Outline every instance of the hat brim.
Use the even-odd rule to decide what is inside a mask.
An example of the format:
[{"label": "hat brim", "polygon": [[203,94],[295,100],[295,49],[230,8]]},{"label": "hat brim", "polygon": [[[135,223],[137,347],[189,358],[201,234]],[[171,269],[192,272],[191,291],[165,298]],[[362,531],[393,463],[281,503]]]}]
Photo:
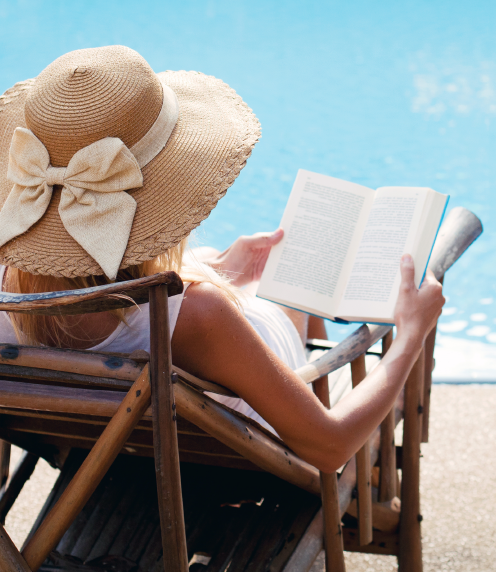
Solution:
[{"label": "hat brim", "polygon": [[[154,159],[143,168],[143,187],[129,191],[138,204],[127,247],[121,265],[121,269],[149,260],[176,245],[204,220],[233,183],[245,164],[261,134],[259,121],[252,111],[235,91],[219,79],[196,72],[166,71],[158,75],[175,92],[179,102],[179,118],[166,146]],[[51,202],[44,216],[27,232],[0,248],[0,263],[16,267],[29,273],[71,277],[103,274],[102,269],[65,230],[58,213],[60,189],[55,188]],[[16,127],[25,127],[24,106],[27,94],[35,80],[29,80],[15,85],[0,98],[0,209],[10,192],[12,184],[7,178],[8,157],[11,138]]]}]

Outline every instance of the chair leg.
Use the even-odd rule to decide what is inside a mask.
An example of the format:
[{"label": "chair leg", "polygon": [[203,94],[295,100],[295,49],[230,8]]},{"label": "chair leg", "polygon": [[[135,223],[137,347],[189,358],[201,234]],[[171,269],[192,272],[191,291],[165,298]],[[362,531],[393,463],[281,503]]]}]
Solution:
[{"label": "chair leg", "polygon": [[432,383],[432,376],[434,361],[434,356],[433,358],[435,344],[436,332],[437,327],[434,327],[427,337],[425,344],[424,392],[423,397],[422,433],[422,442],[427,444],[429,437],[429,427],[430,405],[430,398]]},{"label": "chair leg", "polygon": [[160,519],[163,550],[163,564],[166,572],[188,572],[188,560],[182,498],[175,406],[171,372],[171,359],[167,288],[166,284],[150,288],[150,366],[152,393],[153,438]]},{"label": "chair leg", "polygon": [[[358,520],[359,541],[360,547],[371,543],[373,539],[372,512],[371,465],[369,440],[367,441],[356,454],[357,472],[357,488],[358,494],[357,498]],[[366,376],[365,354],[363,354],[351,362],[352,380],[352,384],[355,388]]]},{"label": "chair leg", "polygon": [[5,486],[7,479],[8,481],[10,463],[11,447],[10,443],[5,442],[7,441],[0,440],[0,489]]},{"label": "chair leg", "polygon": [[[331,474],[320,472],[321,491],[324,521],[324,545],[326,560],[326,572],[345,572],[344,549],[341,522],[337,476],[335,472]],[[314,389],[317,396],[326,408],[330,408],[328,377],[324,376],[314,382]]]},{"label": "chair leg", "polygon": [[324,520],[324,544],[326,559],[326,572],[345,572],[343,536],[339,511],[339,499],[337,477],[336,472],[329,474],[320,472],[321,486],[321,490]]},{"label": "chair leg", "polygon": [[[380,454],[379,461],[380,465],[379,480],[379,491],[378,498],[379,502],[386,502],[391,500],[397,495],[396,486],[396,481],[397,477],[396,468],[396,451],[394,438],[395,422],[395,406],[391,410],[381,424],[380,435]],[[392,342],[393,336],[391,329],[382,341],[382,356],[386,354]]]},{"label": "chair leg", "polygon": [[26,545],[22,554],[32,571],[36,572],[60,540],[65,532],[90,498],[108,469],[119,453],[136,425],[149,405],[151,392],[148,365],[146,365],[138,379],[129,390],[119,406],[116,412],[93,447],[78,471],[62,494],[57,502]]},{"label": "chair leg", "polygon": [[402,460],[401,507],[399,537],[399,572],[422,572],[422,562],[421,525],[419,486],[420,482],[420,459],[421,411],[421,391],[423,391],[423,360],[421,356],[412,368],[405,386],[404,413],[404,429],[402,453]]},{"label": "chair leg", "polygon": [[2,525],[0,523],[0,570],[3,572],[32,572],[23,557],[18,550]]}]

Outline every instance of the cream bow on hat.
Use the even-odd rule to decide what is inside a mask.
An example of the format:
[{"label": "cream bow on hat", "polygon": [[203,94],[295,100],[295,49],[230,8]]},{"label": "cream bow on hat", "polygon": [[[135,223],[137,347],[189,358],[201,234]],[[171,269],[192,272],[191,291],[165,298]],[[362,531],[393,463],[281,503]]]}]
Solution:
[{"label": "cream bow on hat", "polygon": [[136,209],[136,201],[124,191],[144,186],[140,167],[134,155],[120,139],[107,137],[77,151],[66,167],[58,168],[50,166],[49,153],[43,144],[30,130],[20,127],[15,130],[11,144],[7,177],[14,185],[0,213],[0,246],[25,232],[45,214],[52,196],[53,185],[63,185],[59,208],[60,218],[66,230],[101,267],[109,279],[115,279],[127,245]]},{"label": "cream bow on hat", "polygon": [[[78,50],[62,55],[32,80],[17,83],[0,98],[0,208],[9,207],[0,217],[0,263],[33,274],[72,278],[103,274],[113,275],[126,240],[127,244],[119,268],[123,269],[150,260],[174,247],[207,217],[239,175],[260,136],[260,125],[253,112],[235,91],[219,79],[194,71],[168,71],[155,73],[143,57],[124,45]],[[78,152],[106,135],[121,139],[135,157],[143,174],[143,185],[128,194],[138,202],[128,240],[120,207],[110,209],[98,224],[92,224],[104,200],[113,200],[139,184],[135,182],[114,186],[120,175],[98,177],[98,192],[93,178],[87,181],[88,172],[69,161],[79,158]],[[9,152],[16,127],[27,128],[44,144],[53,165],[68,167],[63,177],[50,169],[46,154],[27,169],[19,153],[9,176],[15,176],[15,187],[7,175],[9,168]],[[51,183],[62,181],[63,193],[72,203],[64,217],[63,208],[48,203]],[[108,183],[114,192],[103,192]],[[58,203],[60,194],[57,188],[54,198]],[[77,218],[79,234],[72,218]],[[106,266],[108,256],[114,262]],[[90,216],[79,215],[89,210]]]}]

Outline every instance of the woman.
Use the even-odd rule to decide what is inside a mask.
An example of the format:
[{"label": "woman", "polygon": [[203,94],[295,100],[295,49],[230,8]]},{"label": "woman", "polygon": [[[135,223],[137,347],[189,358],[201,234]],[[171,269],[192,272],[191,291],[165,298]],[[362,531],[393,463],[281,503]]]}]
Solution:
[{"label": "woman", "polygon": [[[304,362],[303,343],[308,335],[321,338],[325,332],[322,321],[260,300],[244,301],[235,289],[258,281],[271,246],[283,238],[281,232],[238,239],[226,252],[204,258],[205,265],[182,261],[187,236],[212,210],[242,169],[260,134],[258,120],[233,90],[218,80],[195,72],[166,72],[156,75],[139,54],[127,48],[115,46],[68,53],[51,64],[35,80],[17,84],[0,99],[0,262],[8,267],[2,271],[2,287],[12,292],[34,292],[76,288],[151,274],[170,269],[178,271],[187,285],[186,294],[170,299],[173,363],[187,371],[231,389],[268,423],[297,454],[327,473],[341,466],[363,443],[392,407],[427,335],[440,314],[444,301],[439,283],[428,273],[420,290],[415,289],[413,261],[407,254],[401,261],[402,282],[395,317],[398,333],[387,355],[361,385],[328,412],[292,369]],[[148,313],[133,310],[67,318],[3,316],[0,322],[1,342],[20,341],[74,348],[113,351],[147,350]],[[231,277],[231,284],[214,270]]]}]

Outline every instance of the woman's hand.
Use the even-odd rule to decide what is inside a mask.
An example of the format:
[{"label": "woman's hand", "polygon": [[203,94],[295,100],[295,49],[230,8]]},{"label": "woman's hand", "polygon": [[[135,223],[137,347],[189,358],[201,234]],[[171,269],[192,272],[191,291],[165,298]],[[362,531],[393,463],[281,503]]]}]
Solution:
[{"label": "woman's hand", "polygon": [[421,346],[427,335],[434,326],[441,313],[445,300],[442,291],[442,287],[435,277],[432,271],[428,269],[420,289],[416,288],[414,281],[414,262],[410,255],[404,254],[401,260],[400,267],[402,278],[394,316],[399,336]]},{"label": "woman's hand", "polygon": [[281,228],[274,232],[264,233],[260,232],[250,236],[241,236],[226,250],[215,257],[209,260],[204,261],[215,269],[229,276],[232,280],[233,285],[239,287],[247,285],[251,282],[260,280],[261,275],[265,266],[271,247],[279,243],[283,236],[284,232]]}]

